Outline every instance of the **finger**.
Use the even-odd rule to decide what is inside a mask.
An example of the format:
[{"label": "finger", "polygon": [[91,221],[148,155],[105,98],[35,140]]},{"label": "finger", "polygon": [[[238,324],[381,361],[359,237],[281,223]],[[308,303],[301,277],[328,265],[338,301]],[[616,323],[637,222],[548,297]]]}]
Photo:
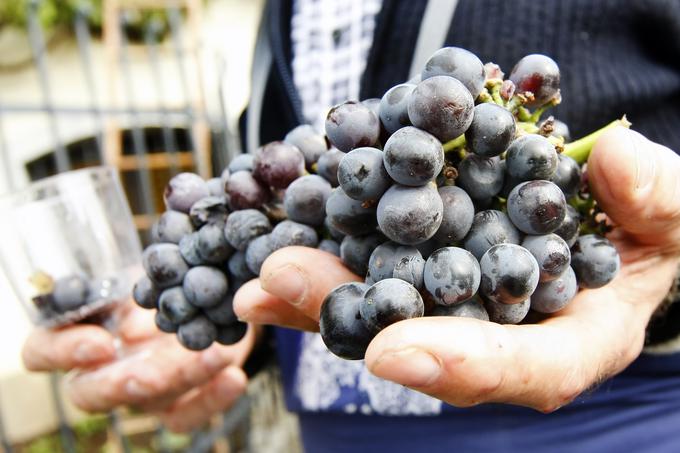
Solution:
[{"label": "finger", "polygon": [[257,324],[262,324],[275,325],[310,331],[318,331],[318,323],[287,302],[266,292],[261,288],[259,280],[255,279],[250,281],[242,286],[236,294],[234,298],[234,310],[240,320]]},{"label": "finger", "polygon": [[289,303],[313,320],[318,321],[319,317],[320,306],[327,294],[338,285],[351,281],[361,281],[359,277],[347,269],[337,257],[317,249],[302,247],[287,247],[274,252],[263,264],[260,275],[261,286],[263,290]]},{"label": "finger", "polygon": [[150,405],[154,402],[167,400],[182,394],[195,387],[204,384],[224,368],[233,363],[240,363],[242,359],[252,348],[254,341],[253,329],[249,329],[243,340],[232,346],[224,346],[216,344],[201,352],[195,352],[184,349],[172,335],[160,337],[140,351],[96,370],[79,372],[70,376],[67,380],[67,391],[75,404],[82,409],[89,411],[102,411],[121,405]]},{"label": "finger", "polygon": [[235,367],[228,367],[217,375],[206,385],[182,397],[169,409],[160,414],[161,421],[173,432],[184,432],[199,428],[209,421],[212,416],[231,407],[238,398],[245,392],[247,385],[247,378],[242,369]]},{"label": "finger", "polygon": [[78,367],[93,366],[113,359],[115,355],[115,349],[113,339],[109,333],[100,326],[92,325],[78,325],[56,330],[38,328],[31,333],[24,345],[22,351],[22,358],[27,370],[38,371],[66,370]]},{"label": "finger", "polygon": [[677,244],[680,239],[680,163],[680,157],[669,149],[650,141],[637,132],[622,128],[616,128],[604,134],[595,144],[588,161],[588,176],[591,189],[599,204],[615,223],[644,243],[659,244]]},{"label": "finger", "polygon": [[124,343],[133,343],[145,340],[159,334],[159,332],[154,321],[155,310],[150,310],[144,309],[131,302],[126,304],[117,314],[119,317],[116,323],[116,333]]},{"label": "finger", "polygon": [[463,318],[435,317],[410,320],[391,325],[376,336],[366,352],[366,365],[375,375],[423,392],[457,406],[469,406],[485,402],[500,402],[529,406],[548,413],[569,402],[594,383],[623,369],[639,354],[645,336],[639,315],[633,305],[617,304],[610,288],[595,291],[585,291],[574,300],[563,314],[537,325],[507,326]]}]

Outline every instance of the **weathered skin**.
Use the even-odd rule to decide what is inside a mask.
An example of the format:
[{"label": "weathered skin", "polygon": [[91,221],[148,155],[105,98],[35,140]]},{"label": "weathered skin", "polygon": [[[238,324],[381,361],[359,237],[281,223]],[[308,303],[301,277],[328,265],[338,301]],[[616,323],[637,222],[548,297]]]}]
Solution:
[{"label": "weathered skin", "polygon": [[521,183],[512,190],[507,201],[508,214],[514,225],[520,230],[525,233],[534,235],[545,234],[553,232],[561,225],[566,213],[566,201],[563,193],[554,183],[542,180]]},{"label": "weathered skin", "polygon": [[539,283],[536,290],[531,297],[531,308],[541,313],[554,313],[562,309],[571,301],[578,291],[578,285],[575,274],[572,268],[568,267],[562,275],[552,281]]},{"label": "weathered skin", "polygon": [[486,299],[505,304],[517,304],[529,298],[536,288],[539,281],[539,266],[535,259],[527,249],[515,244],[498,244],[488,250],[480,260],[481,276],[480,292]]},{"label": "weathered skin", "polygon": [[338,167],[337,174],[337,178],[339,183],[346,195],[353,199],[361,201],[379,200],[385,191],[391,186],[392,182],[383,164],[383,152],[375,148],[364,147],[355,149],[344,155]]},{"label": "weathered skin", "polygon": [[443,211],[443,204],[434,183],[419,187],[408,187],[395,184],[385,193],[378,204],[377,213],[378,224],[382,232],[390,239],[401,244],[414,245],[425,241],[433,236],[441,224]]},{"label": "weathered skin", "polygon": [[369,331],[375,334],[389,325],[399,321],[424,316],[424,303],[418,291],[410,284],[400,279],[390,278],[376,283],[367,290],[359,306],[360,315]]},{"label": "weathered skin", "polygon": [[426,262],[424,272],[424,286],[433,297],[438,305],[454,305],[470,299],[476,294],[480,284],[480,266],[474,256],[469,252],[461,248],[453,247],[445,247],[433,252]]},{"label": "weathered skin", "polygon": [[384,150],[384,164],[388,174],[399,184],[410,186],[421,186],[433,180],[441,172],[444,162],[444,153],[441,143],[433,135],[409,125],[397,131],[387,140]]},{"label": "weathered skin", "polygon": [[511,222],[507,215],[500,211],[492,210],[486,210],[476,213],[473,220],[472,226],[463,241],[463,247],[474,255],[479,260],[489,248],[497,244],[506,243],[519,244],[520,240],[520,233]]},{"label": "weathered skin", "polygon": [[572,264],[579,286],[592,289],[601,287],[613,280],[618,273],[620,268],[620,258],[616,249],[610,241],[598,235],[590,234],[579,237],[572,249]]}]

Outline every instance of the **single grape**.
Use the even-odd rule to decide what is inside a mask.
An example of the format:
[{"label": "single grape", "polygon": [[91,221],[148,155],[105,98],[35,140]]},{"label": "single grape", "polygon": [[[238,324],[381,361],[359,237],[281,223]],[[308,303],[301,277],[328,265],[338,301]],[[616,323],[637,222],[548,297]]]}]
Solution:
[{"label": "single grape", "polygon": [[54,281],[54,286],[52,292],[52,298],[56,309],[60,312],[64,312],[77,309],[87,302],[89,291],[89,285],[86,276],[79,274],[74,274],[59,278]]},{"label": "single grape", "polygon": [[160,293],[148,276],[144,275],[135,283],[133,290],[133,299],[140,307],[148,309],[156,309],[158,305],[158,300]]},{"label": "single grape", "polygon": [[444,153],[441,143],[433,135],[411,126],[397,130],[387,141],[384,150],[384,165],[387,172],[397,183],[409,186],[421,186],[435,179],[442,170],[444,162]]},{"label": "single grape", "polygon": [[517,92],[523,94],[530,91],[534,96],[534,100],[526,105],[531,106],[539,106],[544,104],[553,98],[559,92],[560,78],[560,71],[558,65],[550,57],[540,54],[532,54],[524,57],[515,65],[510,74],[509,79],[515,84]]},{"label": "single grape", "polygon": [[149,277],[158,288],[162,289],[181,284],[183,278],[189,267],[182,257],[179,248],[176,244],[160,243],[162,244],[153,244],[145,249],[142,257],[144,269]]},{"label": "single grape", "polygon": [[486,310],[480,299],[476,297],[455,305],[450,305],[446,306],[442,305],[435,305],[435,306],[430,313],[430,316],[449,316],[471,318],[477,319],[483,321],[489,321],[489,315]]},{"label": "single grape", "polygon": [[453,247],[445,247],[437,250],[426,260],[424,271],[424,285],[428,292],[433,295],[437,304],[444,305],[454,305],[472,298],[476,293],[480,284],[480,265],[471,253],[461,248]]},{"label": "single grape", "polygon": [[154,321],[156,326],[161,332],[168,333],[175,333],[178,329],[178,324],[174,323],[166,316],[161,311],[157,311],[154,317]]},{"label": "single grape", "polygon": [[198,232],[193,232],[183,237],[178,244],[181,256],[189,265],[195,266],[203,263],[203,259],[200,254],[198,248],[199,237]]},{"label": "single grape", "polygon": [[566,198],[570,198],[576,195],[579,190],[581,182],[582,174],[580,167],[576,161],[570,157],[563,154],[558,154],[558,164],[555,172],[550,180],[556,184],[563,192]]},{"label": "single grape", "polygon": [[368,108],[379,118],[380,103],[381,99],[379,98],[369,98],[361,101],[361,104]]},{"label": "single grape", "polygon": [[553,144],[544,137],[536,134],[529,134],[518,138],[511,143],[506,155],[506,170],[512,178],[524,181],[535,180],[549,180],[555,173],[558,163],[558,155]]},{"label": "single grape", "polygon": [[475,100],[483,90],[485,81],[484,65],[477,56],[468,50],[456,47],[445,47],[438,50],[429,58],[421,75],[422,80],[435,76],[450,76],[460,81],[471,94]]},{"label": "single grape", "polygon": [[262,185],[254,178],[250,172],[246,171],[239,171],[232,174],[226,186],[226,190],[228,195],[231,208],[235,210],[250,209],[258,209],[270,199],[270,193],[268,189]]},{"label": "single grape", "polygon": [[154,242],[165,242],[178,244],[182,237],[194,231],[194,228],[189,215],[181,212],[169,210],[164,212],[157,221],[154,231]]},{"label": "single grape", "polygon": [[515,119],[511,112],[504,108],[494,103],[489,102],[477,105],[474,109],[474,113],[472,123],[465,133],[466,143],[472,152],[481,157],[489,158],[499,155],[505,151],[515,137],[516,129]]},{"label": "single grape", "polygon": [[225,238],[222,225],[216,224],[206,224],[198,231],[196,247],[198,254],[205,263],[217,264],[225,261],[233,254],[234,250]]},{"label": "single grape", "polygon": [[507,304],[493,301],[487,299],[483,299],[484,307],[486,310],[490,321],[501,324],[518,324],[526,317],[531,307],[531,302],[529,298],[519,303],[511,304]]},{"label": "single grape", "polygon": [[559,120],[555,119],[553,125],[553,130],[551,135],[557,137],[562,137],[565,143],[571,142],[571,137],[569,129],[567,124]]},{"label": "single grape", "polygon": [[311,169],[312,165],[317,162],[321,155],[327,151],[327,145],[324,136],[316,132],[312,126],[304,124],[293,129],[285,135],[284,142],[292,145],[298,148],[304,157],[305,163],[307,168]]},{"label": "single grape", "polygon": [[198,351],[206,349],[217,339],[217,328],[212,322],[202,315],[199,315],[191,320],[179,326],[177,334],[177,338],[182,345],[189,350]]},{"label": "single grape", "polygon": [[395,266],[402,258],[412,256],[417,256],[421,257],[420,253],[415,247],[403,245],[390,241],[381,244],[374,248],[370,254],[368,262],[368,275],[373,283],[381,280],[393,277],[393,273]]},{"label": "single grape", "polygon": [[170,321],[175,324],[181,324],[189,321],[198,313],[198,309],[191,304],[187,299],[181,286],[176,286],[174,287],[163,290],[159,298],[159,311]]},{"label": "single grape", "polygon": [[504,182],[504,170],[499,157],[486,158],[470,153],[463,159],[458,168],[458,177],[456,180],[456,184],[465,190],[472,199],[489,199],[498,194],[502,189]]},{"label": "single grape", "polygon": [[340,257],[340,245],[336,241],[329,239],[324,239],[319,242],[318,249],[332,254],[336,256]]},{"label": "single grape", "polygon": [[198,266],[190,269],[185,276],[183,283],[183,290],[188,301],[193,305],[200,308],[205,308],[214,306],[218,304],[227,296],[228,286],[227,278],[222,271],[216,268],[208,266]]},{"label": "single grape", "polygon": [[373,250],[386,240],[381,234],[371,234],[363,236],[346,236],[342,241],[340,248],[340,256],[342,261],[348,269],[360,276],[366,275],[371,254]]},{"label": "single grape", "polygon": [[298,222],[310,225],[319,226],[324,223],[326,203],[332,191],[332,187],[325,179],[317,175],[307,175],[299,178],[291,183],[287,189],[283,201],[286,214],[289,219]]},{"label": "single grape", "polygon": [[322,340],[330,352],[342,358],[350,360],[363,360],[368,345],[374,336],[367,328],[359,313],[359,307],[363,299],[364,294],[369,287],[365,284],[354,282],[343,284],[333,289],[326,297],[321,306],[319,321],[319,328]]},{"label": "single grape", "polygon": [[209,196],[210,192],[207,184],[201,177],[193,173],[179,173],[170,179],[165,189],[163,197],[168,210],[173,210],[188,213],[191,207],[194,203],[202,198]]},{"label": "single grape", "polygon": [[438,229],[442,221],[443,203],[434,183],[428,183],[427,185],[418,187],[409,187],[395,184],[385,193],[378,204],[377,211],[377,221],[382,232],[393,241],[406,245],[414,245],[430,239]]},{"label": "single grape", "polygon": [[245,253],[246,264],[249,270],[255,275],[259,275],[260,270],[263,263],[266,259],[270,255],[276,250],[273,246],[271,239],[271,233],[256,237],[249,243]]},{"label": "single grape", "polygon": [[475,212],[475,208],[472,201],[466,191],[457,186],[446,186],[438,188],[438,191],[443,203],[443,216],[441,224],[433,238],[445,244],[450,244],[462,240],[468,233],[472,225]]},{"label": "single grape", "polygon": [[394,86],[385,93],[380,101],[379,108],[379,115],[381,121],[388,133],[393,134],[400,128],[411,125],[408,114],[408,102],[410,94],[415,88],[415,84],[405,83]]},{"label": "single grape", "polygon": [[564,308],[575,296],[578,290],[578,286],[575,274],[572,268],[568,267],[564,273],[554,280],[540,283],[531,297],[531,308],[536,311],[542,313],[554,313]]},{"label": "single grape", "polygon": [[338,181],[342,189],[348,197],[361,201],[377,201],[391,185],[392,181],[385,168],[383,162],[383,152],[375,148],[362,147],[355,149],[344,155],[338,167],[337,174]]},{"label": "single grape", "polygon": [[289,246],[297,246],[316,247],[318,243],[318,236],[315,230],[310,226],[289,220],[284,220],[275,226],[271,233],[271,242],[275,250]]},{"label": "single grape", "polygon": [[561,225],[566,213],[566,201],[563,193],[554,183],[542,180],[523,182],[512,190],[507,200],[507,208],[509,217],[517,228],[525,233],[535,235],[551,233]]},{"label": "single grape", "polygon": [[331,194],[326,204],[326,215],[331,226],[344,234],[357,236],[374,232],[377,225],[376,218],[376,208],[371,206],[364,205],[361,201],[355,200],[347,196],[341,188],[336,188]]},{"label": "single grape", "polygon": [[238,321],[232,324],[224,326],[217,326],[217,336],[215,341],[223,345],[232,345],[237,343],[244,338],[247,332],[248,328],[248,324],[246,323]]},{"label": "single grape", "polygon": [[230,325],[238,321],[237,317],[233,309],[233,294],[230,290],[216,305],[202,309],[204,315],[215,324],[219,326]]},{"label": "single grape", "polygon": [[228,269],[231,276],[236,280],[242,282],[247,281],[257,276],[248,268],[246,261],[246,256],[244,251],[238,251],[232,255],[228,262]]},{"label": "single grape", "polygon": [[254,167],[254,155],[245,153],[239,153],[231,160],[228,166],[227,170],[232,174],[241,171],[245,171],[252,172]]},{"label": "single grape", "polygon": [[419,253],[416,255],[412,255],[403,257],[394,265],[393,278],[397,278],[403,280],[412,285],[418,290],[422,289],[424,282],[424,276],[425,260]]},{"label": "single grape", "polygon": [[369,331],[375,334],[391,324],[407,319],[422,317],[424,313],[424,303],[416,288],[401,279],[389,278],[378,282],[373,285],[365,292],[364,297],[359,303],[359,313]]},{"label": "single grape", "polygon": [[332,149],[322,155],[317,162],[317,173],[329,182],[333,187],[337,187],[339,183],[337,175],[340,161],[346,154],[336,149]]},{"label": "single grape", "polygon": [[487,210],[479,212],[474,216],[472,226],[463,241],[463,247],[474,255],[479,260],[493,245],[504,243],[519,244],[520,240],[520,233],[511,222],[507,215],[502,212],[494,210]]},{"label": "single grape", "polygon": [[190,210],[190,219],[197,228],[207,224],[224,224],[229,213],[226,200],[224,196],[209,196],[199,200],[193,204]]},{"label": "single grape", "polygon": [[524,240],[521,245],[529,251],[535,258],[539,266],[540,275],[539,282],[545,282],[557,279],[561,275],[569,268],[571,256],[568,244],[560,237],[553,233],[536,236],[527,236]]},{"label": "single grape", "polygon": [[332,226],[330,222],[328,217],[326,217],[324,221],[324,226],[331,238],[337,242],[340,243],[345,236],[345,234],[341,232]]},{"label": "single grape", "polygon": [[588,234],[579,237],[572,248],[572,259],[571,264],[579,284],[583,288],[593,289],[602,287],[614,279],[618,273],[620,268],[620,257],[614,245],[607,239],[598,235],[592,234]]},{"label": "single grape", "polygon": [[222,172],[227,174],[227,177],[224,179],[220,177],[215,177],[205,181],[208,186],[210,196],[216,196],[223,197],[225,194],[225,185],[228,180],[229,171],[226,169]]},{"label": "single grape", "polygon": [[565,216],[561,224],[554,232],[556,234],[566,241],[569,247],[573,246],[577,239],[579,234],[580,216],[577,210],[570,205],[566,206]]},{"label": "single grape", "polygon": [[474,112],[474,101],[472,96],[465,86],[458,80],[447,76],[434,76],[419,83],[409,97],[408,111],[410,119],[413,125],[430,133],[436,137],[442,142],[447,142],[463,134],[471,124]]},{"label": "single grape", "polygon": [[529,298],[538,285],[540,273],[538,263],[531,253],[523,247],[513,244],[499,244],[490,248],[482,257],[479,263],[481,270],[481,282],[478,290],[486,299],[505,304],[518,304]]},{"label": "single grape", "polygon": [[285,188],[298,177],[304,174],[305,170],[305,162],[304,157],[298,148],[292,145],[279,141],[274,141],[255,151],[254,162],[253,176],[267,186],[273,187],[279,189]]},{"label": "single grape", "polygon": [[377,143],[380,133],[380,125],[379,120],[373,111],[361,103],[353,101],[348,101],[332,108],[328,114],[325,123],[326,134],[331,144],[343,152],[347,152],[359,147],[368,147],[373,146]]},{"label": "single grape", "polygon": [[259,211],[254,209],[244,209],[230,214],[224,227],[224,235],[227,241],[237,250],[244,251],[247,247],[249,242],[254,238],[270,232],[272,230],[272,226],[266,215]]}]

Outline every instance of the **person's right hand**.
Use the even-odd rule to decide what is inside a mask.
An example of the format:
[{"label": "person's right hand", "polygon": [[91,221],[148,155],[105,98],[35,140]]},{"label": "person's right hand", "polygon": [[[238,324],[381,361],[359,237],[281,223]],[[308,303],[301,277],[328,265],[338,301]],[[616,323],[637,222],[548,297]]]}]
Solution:
[{"label": "person's right hand", "polygon": [[26,368],[32,371],[74,370],[66,377],[66,389],[71,400],[84,411],[106,411],[118,406],[129,405],[157,413],[172,431],[186,431],[201,426],[215,413],[228,409],[246,389],[247,377],[241,368],[253,347],[256,335],[252,325],[243,341],[231,346],[214,345],[200,353],[184,349],[173,335],[161,333],[154,326],[153,313],[142,309],[130,302],[120,309],[117,334],[124,348],[117,352],[113,335],[101,326],[82,324],[56,330],[41,328],[34,330],[24,344],[22,355]]}]

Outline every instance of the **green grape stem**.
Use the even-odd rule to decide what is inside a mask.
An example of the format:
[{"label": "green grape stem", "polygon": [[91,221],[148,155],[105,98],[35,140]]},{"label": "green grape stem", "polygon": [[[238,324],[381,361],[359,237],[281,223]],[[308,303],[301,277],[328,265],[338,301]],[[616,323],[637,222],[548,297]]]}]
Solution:
[{"label": "green grape stem", "polygon": [[464,147],[466,145],[466,141],[464,133],[458,137],[443,144],[443,149],[445,153],[449,152],[455,149]]},{"label": "green grape stem", "polygon": [[595,143],[603,133],[616,127],[621,127],[630,128],[631,124],[624,115],[621,119],[615,120],[602,128],[584,137],[573,142],[569,143],[564,146],[564,150],[562,154],[573,158],[577,163],[582,164],[586,162]]}]

